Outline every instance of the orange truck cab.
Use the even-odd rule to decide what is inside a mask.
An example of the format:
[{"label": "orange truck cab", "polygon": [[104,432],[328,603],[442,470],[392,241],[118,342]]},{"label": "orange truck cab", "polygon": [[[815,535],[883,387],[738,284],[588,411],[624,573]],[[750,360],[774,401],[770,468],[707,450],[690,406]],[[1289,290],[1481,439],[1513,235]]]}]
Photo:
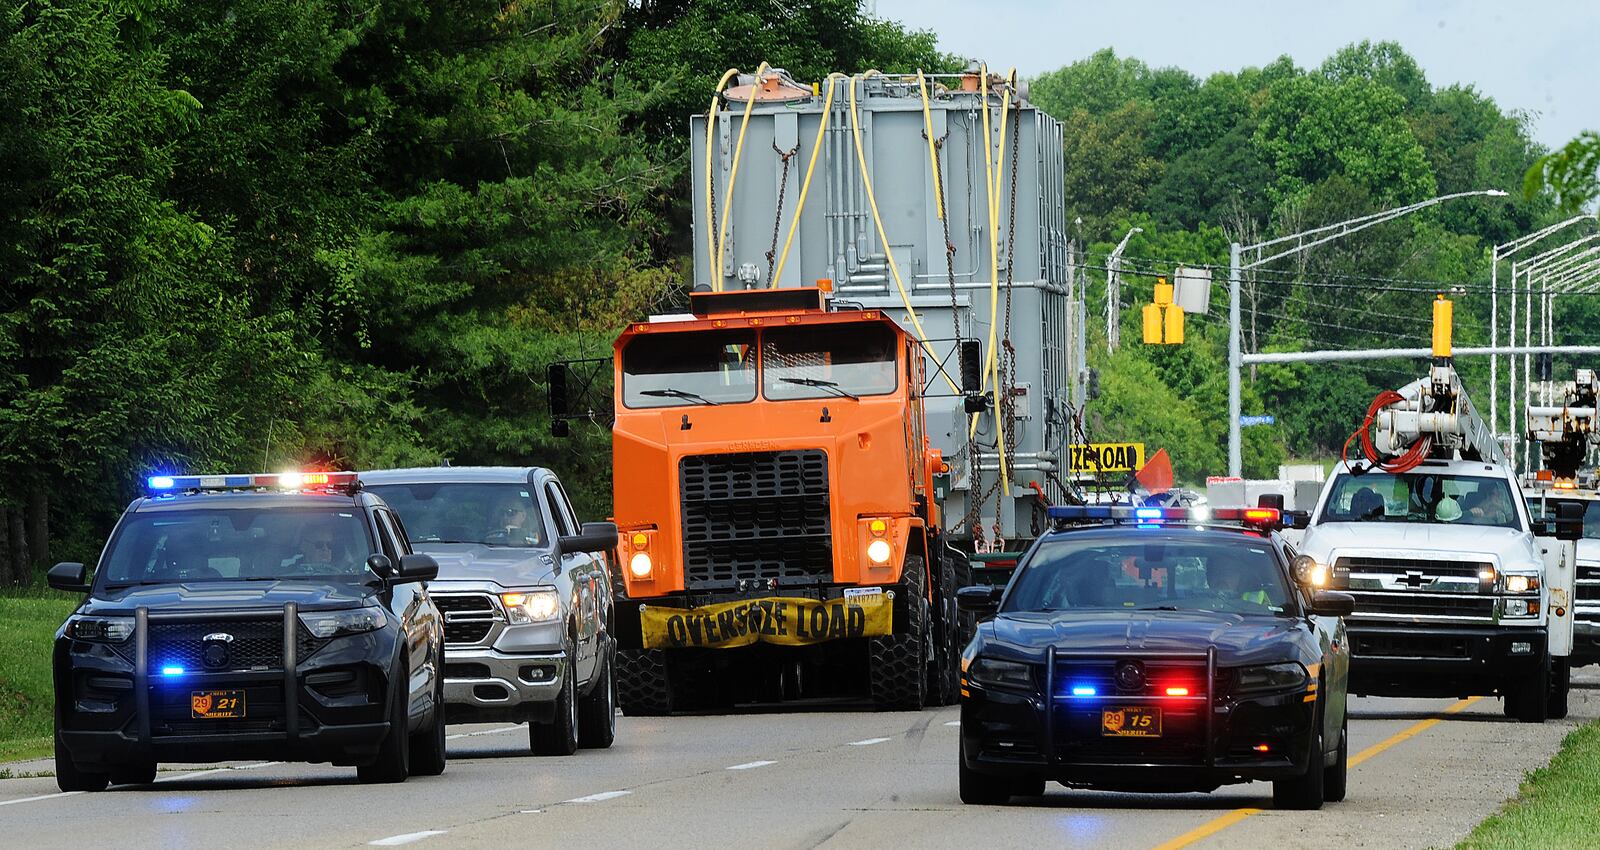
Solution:
[{"label": "orange truck cab", "polygon": [[953,595],[961,559],[944,544],[932,480],[946,468],[925,434],[923,348],[882,310],[833,308],[820,287],[692,294],[692,313],[631,324],[615,342],[613,453],[614,513],[619,529],[617,619],[619,696],[626,714],[649,714],[749,700],[856,694],[886,708],[916,708],[953,699],[959,650]]}]

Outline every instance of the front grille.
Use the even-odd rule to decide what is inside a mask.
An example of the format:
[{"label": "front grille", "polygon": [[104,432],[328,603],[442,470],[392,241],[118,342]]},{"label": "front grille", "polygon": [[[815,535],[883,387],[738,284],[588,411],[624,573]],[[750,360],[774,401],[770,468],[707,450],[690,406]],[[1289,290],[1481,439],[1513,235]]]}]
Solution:
[{"label": "front grille", "polygon": [[[249,620],[162,622],[158,621],[150,623],[147,650],[152,672],[159,672],[163,667],[176,666],[192,671],[253,671],[281,669],[283,660],[283,623],[281,619]],[[207,666],[203,657],[206,636],[215,634],[231,635],[232,639],[215,641],[226,648],[226,662],[218,667]]]},{"label": "front grille", "polygon": [[[245,693],[245,717],[204,719],[193,717],[191,699],[194,687],[157,687],[152,689],[150,703],[152,735],[157,737],[180,735],[223,735],[256,732],[276,732],[285,729],[283,691],[281,686],[275,684],[240,687]],[[207,683],[203,690],[230,689],[226,684]]]},{"label": "front grille", "polygon": [[1470,651],[1467,638],[1447,635],[1407,634],[1381,633],[1377,634],[1351,634],[1350,639],[1352,654],[1357,657],[1431,658],[1470,658]]},{"label": "front grille", "polygon": [[1375,574],[1404,575],[1408,572],[1420,572],[1429,576],[1441,576],[1478,578],[1480,571],[1492,569],[1493,565],[1487,562],[1452,560],[1424,560],[1401,558],[1358,556],[1341,556],[1334,561],[1335,572]]},{"label": "front grille", "polygon": [[[1165,696],[1166,687],[1180,686],[1188,689],[1191,696],[1205,697],[1206,661],[1202,659],[1184,660],[1165,659],[1143,660],[1135,658],[1108,658],[1104,659],[1070,659],[1057,661],[1055,684],[1058,699],[1070,698],[1074,687],[1090,687],[1097,695],[1148,696]],[[1119,686],[1115,677],[1117,666],[1126,661],[1137,661],[1143,671],[1144,687],[1136,689],[1125,689]],[[1218,669],[1215,687],[1219,692],[1226,689],[1226,670]]]},{"label": "front grille", "polygon": [[752,579],[804,584],[830,580],[833,568],[827,455],[821,449],[691,456],[680,461],[685,583],[690,590],[736,586],[740,580]]},{"label": "front grille", "polygon": [[445,620],[444,632],[446,644],[473,644],[481,642],[489,635],[500,616],[492,597],[483,593],[471,593],[455,594],[438,593],[429,595]]},{"label": "front grille", "polygon": [[1356,617],[1372,615],[1467,618],[1489,620],[1494,617],[1496,598],[1487,596],[1452,595],[1433,593],[1385,593],[1354,591],[1350,594],[1356,598]]}]

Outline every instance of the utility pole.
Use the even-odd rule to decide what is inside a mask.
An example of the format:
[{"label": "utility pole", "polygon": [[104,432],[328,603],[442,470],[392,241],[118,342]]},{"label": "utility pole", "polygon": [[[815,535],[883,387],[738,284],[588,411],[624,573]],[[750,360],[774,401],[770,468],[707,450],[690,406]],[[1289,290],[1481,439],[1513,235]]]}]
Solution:
[{"label": "utility pole", "polygon": [[1107,286],[1106,327],[1108,351],[1116,352],[1120,342],[1120,311],[1121,255],[1133,235],[1144,232],[1142,227],[1132,227],[1108,256],[1107,263]]}]

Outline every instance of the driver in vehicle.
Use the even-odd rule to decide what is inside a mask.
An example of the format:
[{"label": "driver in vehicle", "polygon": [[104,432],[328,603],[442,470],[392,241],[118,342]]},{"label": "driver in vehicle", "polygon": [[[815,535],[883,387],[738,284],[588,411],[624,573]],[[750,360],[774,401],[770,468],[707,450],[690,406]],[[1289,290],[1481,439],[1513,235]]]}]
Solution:
[{"label": "driver in vehicle", "polygon": [[1206,571],[1208,588],[1213,595],[1231,601],[1237,600],[1265,607],[1269,605],[1269,599],[1261,581],[1250,582],[1245,565],[1230,561],[1211,560],[1206,563]]},{"label": "driver in vehicle", "polygon": [[305,575],[330,575],[350,572],[348,558],[342,556],[340,543],[332,526],[324,523],[312,523],[302,527],[298,542],[298,554],[282,565],[285,569]]},{"label": "driver in vehicle", "polygon": [[1512,507],[1503,487],[1489,486],[1478,489],[1480,497],[1466,512],[1474,524],[1501,525],[1508,523],[1512,517]]},{"label": "driver in vehicle", "polygon": [[508,498],[503,500],[494,515],[498,524],[488,536],[491,541],[503,541],[508,544],[521,546],[536,545],[538,541],[533,531],[529,526],[529,507],[523,500],[516,498]]}]

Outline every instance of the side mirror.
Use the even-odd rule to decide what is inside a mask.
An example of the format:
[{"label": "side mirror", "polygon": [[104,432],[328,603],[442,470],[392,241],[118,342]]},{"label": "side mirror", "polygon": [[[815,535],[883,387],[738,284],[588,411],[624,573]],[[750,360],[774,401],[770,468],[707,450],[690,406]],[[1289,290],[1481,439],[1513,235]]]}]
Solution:
[{"label": "side mirror", "polygon": [[558,541],[558,549],[561,554],[580,552],[600,553],[609,551],[615,548],[618,542],[617,526],[612,522],[585,522],[579,534],[560,537]]},{"label": "side mirror", "polygon": [[982,616],[992,616],[996,613],[1004,591],[1002,586],[980,585],[960,588],[957,592],[957,606],[959,610]]},{"label": "side mirror", "polygon": [[1312,614],[1335,617],[1345,617],[1351,615],[1355,609],[1355,599],[1350,594],[1332,591],[1318,591],[1312,594],[1309,607]]},{"label": "side mirror", "polygon": [[552,418],[551,430],[552,436],[565,437],[569,432],[569,423],[565,420],[569,413],[568,404],[568,368],[566,363],[549,363],[546,373],[550,414]]},{"label": "side mirror", "polygon": [[63,562],[55,565],[47,572],[47,582],[52,589],[71,592],[87,592],[91,589],[86,579],[87,574],[85,565],[77,562]]},{"label": "side mirror", "polygon": [[1555,537],[1562,541],[1574,541],[1583,539],[1585,506],[1575,501],[1561,501],[1556,504]]},{"label": "side mirror", "polygon": [[365,562],[366,566],[382,579],[392,579],[395,575],[395,568],[390,558],[380,553],[376,553],[369,556]]},{"label": "side mirror", "polygon": [[1284,510],[1285,502],[1283,494],[1275,493],[1265,493],[1258,496],[1258,507],[1275,509],[1281,512]]},{"label": "side mirror", "polygon": [[398,574],[393,581],[401,583],[428,581],[437,578],[439,567],[435,559],[430,555],[419,553],[401,555]]}]

